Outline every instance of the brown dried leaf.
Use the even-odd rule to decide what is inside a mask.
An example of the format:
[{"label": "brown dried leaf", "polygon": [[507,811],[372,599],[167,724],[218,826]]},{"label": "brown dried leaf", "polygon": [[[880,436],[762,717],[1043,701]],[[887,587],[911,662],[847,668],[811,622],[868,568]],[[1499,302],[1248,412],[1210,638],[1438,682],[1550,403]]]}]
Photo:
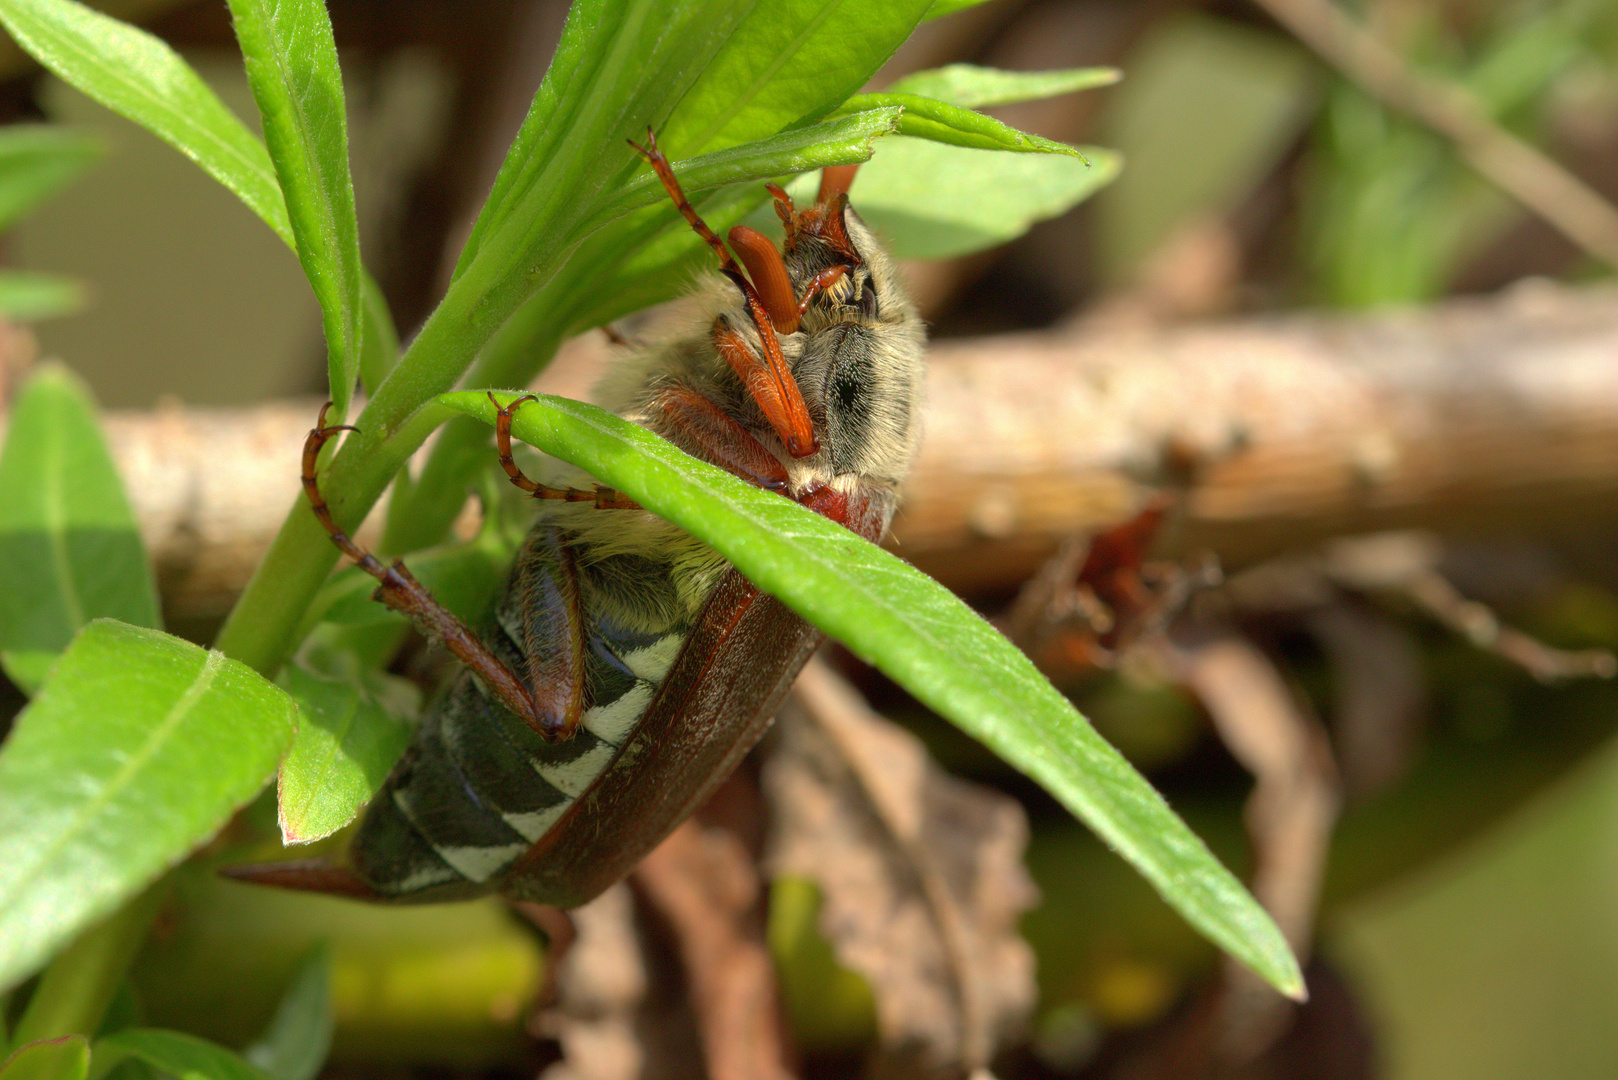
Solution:
[{"label": "brown dried leaf", "polygon": [[[640,897],[657,912],[668,927],[684,962],[689,988],[689,997],[702,1037],[710,1080],[790,1080],[794,1075],[775,972],[764,934],[763,890],[755,851],[750,850],[743,838],[749,824],[709,815],[716,799],[696,817],[683,823],[639,865],[633,877]],[[757,789],[733,776],[721,792],[749,789],[752,797],[728,800],[750,810],[755,823],[762,809]]]},{"label": "brown dried leaf", "polygon": [[637,919],[631,889],[619,883],[586,906],[570,912],[577,937],[558,961],[556,1005],[536,1018],[530,1025],[534,1035],[559,1042],[564,1059],[544,1069],[540,1080],[703,1080],[703,1054],[696,1044],[691,1020],[679,1001],[671,1001],[661,973],[650,966],[647,957],[656,953],[649,945]]},{"label": "brown dried leaf", "polygon": [[[1304,711],[1269,658],[1247,639],[1231,632],[1210,629],[1197,636],[1183,634],[1179,643],[1180,675],[1202,701],[1228,750],[1256,779],[1244,812],[1255,863],[1249,887],[1280,927],[1296,955],[1307,960],[1314,932],[1317,903],[1341,797],[1334,758],[1323,728]],[[1273,1042],[1289,1023],[1294,1007],[1240,966],[1227,961],[1224,967],[1224,998],[1218,1014],[1217,1050],[1226,1061],[1249,1061]]]},{"label": "brown dried leaf", "polygon": [[820,926],[843,964],[865,976],[873,989],[883,1045],[878,1071],[915,1077],[927,1070],[962,1071],[982,1067],[998,1045],[1018,1031],[1034,1002],[1033,955],[1017,931],[1018,918],[1038,897],[1021,861],[1028,830],[1022,807],[1009,798],[947,776],[934,766],[917,740],[872,712],[856,692],[822,664],[812,663],[802,675],[782,716],[780,746],[765,767],[765,792],[772,805],[771,869],[774,873],[804,876],[816,882],[825,897]]}]

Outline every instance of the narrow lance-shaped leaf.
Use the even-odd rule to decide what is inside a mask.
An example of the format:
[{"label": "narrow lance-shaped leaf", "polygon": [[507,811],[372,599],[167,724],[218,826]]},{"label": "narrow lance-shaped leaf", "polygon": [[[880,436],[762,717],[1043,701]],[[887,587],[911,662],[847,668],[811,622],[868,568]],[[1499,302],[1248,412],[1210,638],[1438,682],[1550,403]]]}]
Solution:
[{"label": "narrow lance-shaped leaf", "polygon": [[1072,146],[1020,131],[991,117],[960,107],[913,94],[890,92],[854,95],[845,106],[846,110],[870,109],[897,105],[905,110],[898,129],[900,134],[975,149],[1061,154],[1083,158],[1081,153]]},{"label": "narrow lance-shaped leaf", "polygon": [[250,83],[262,117],[265,137],[285,199],[300,261],[321,306],[328,349],[328,367],[334,419],[343,419],[359,372],[363,312],[358,227],[349,167],[344,93],[329,16],[322,0],[229,0]]},{"label": "narrow lance-shaped leaf", "polygon": [[[892,256],[908,259],[947,258],[974,252],[1013,240],[1038,222],[1064,213],[1116,178],[1122,161],[1114,151],[1084,146],[1085,158],[974,150],[898,135],[881,141],[877,152],[861,170],[850,203],[881,238]],[[806,176],[787,184],[788,193],[801,202],[813,199],[817,179]],[[765,234],[779,226],[772,208],[763,205],[747,221]]]},{"label": "narrow lance-shaped leaf", "polygon": [[[155,35],[69,0],[0,0],[0,21],[24,50],[65,82],[169,143],[236,195],[296,252],[297,243],[275,168],[266,147],[177,53]],[[366,305],[364,340],[393,341],[391,326],[384,325],[385,307]]]},{"label": "narrow lance-shaped leaf", "polygon": [[108,1068],[125,1058],[132,1057],[181,1080],[276,1080],[237,1054],[215,1043],[177,1031],[143,1028],[125,1030],[96,1040],[93,1046],[98,1070]]},{"label": "narrow lance-shaped leaf", "polygon": [[769,137],[790,128],[801,128],[827,117],[874,75],[912,32],[929,7],[929,0],[887,0],[879,4],[829,3],[825,0],[777,0],[758,7],[728,36],[718,54],[704,66],[692,89],[679,100],[658,133],[673,153],[688,156]]},{"label": "narrow lance-shaped leaf", "polygon": [[0,988],[13,986],[74,935],[146,886],[211,836],[264,785],[292,739],[297,713],[291,698],[244,665],[157,631],[102,619],[88,625],[61,657],[41,691],[21,714],[0,753]]},{"label": "narrow lance-shaped leaf", "polygon": [[331,965],[328,951],[324,944],[318,944],[309,951],[295,973],[264,1035],[244,1052],[245,1059],[275,1080],[315,1080],[330,1049],[334,1026],[331,992]]},{"label": "narrow lance-shaped leaf", "polygon": [[[573,6],[553,60],[456,265],[456,284],[476,265],[479,279],[503,277],[536,262],[536,248],[568,250],[577,241],[576,224],[593,214],[603,193],[610,194],[630,170],[632,160],[601,152],[624,138],[643,134],[648,124],[659,125],[671,102],[679,102],[704,67],[744,19],[759,12],[720,0],[700,0],[672,5],[653,0],[579,0]],[[473,288],[488,288],[487,280],[474,280]]]},{"label": "narrow lance-shaped leaf", "polygon": [[361,383],[367,395],[374,394],[399,357],[400,345],[391,312],[378,284],[368,273],[362,276],[362,298],[365,320],[361,341],[359,371]]},{"label": "narrow lance-shaped leaf", "polygon": [[1045,98],[1110,85],[1118,81],[1122,74],[1117,68],[1090,68],[1026,72],[1003,70],[961,63],[914,73],[887,86],[886,92],[914,95],[967,109],[975,109]]},{"label": "narrow lance-shaped leaf", "polygon": [[891,253],[902,258],[948,258],[1004,243],[1022,235],[1036,222],[1062,214],[1117,178],[1122,163],[1118,154],[1109,150],[1085,146],[1083,158],[1049,154],[989,152],[899,136],[884,141],[878,154],[860,172],[853,205],[889,244]]},{"label": "narrow lance-shaped leaf", "polygon": [[279,821],[284,845],[298,845],[320,840],[345,826],[375,793],[407,745],[411,729],[403,719],[392,715],[357,684],[341,679],[321,677],[294,663],[286,669],[281,681],[300,705],[303,721],[279,772],[278,791]]},{"label": "narrow lance-shaped leaf", "polygon": [[[546,325],[557,335],[591,327],[668,298],[689,284],[693,262],[714,258],[706,246],[675,213],[655,175],[646,167],[585,228],[596,228],[534,306],[519,312],[486,350],[479,370],[493,370],[513,382],[527,381],[549,353],[534,340]],[[796,171],[869,159],[878,136],[893,130],[897,113],[892,109],[861,112],[756,142],[678,162],[673,165],[686,191],[708,214],[717,204],[731,204],[709,222],[720,231],[767,197],[760,181]],[[452,425],[445,430],[417,487],[402,496],[396,491],[389,509],[388,541],[393,550],[410,550],[435,542],[449,527],[457,503],[447,492],[464,489],[466,476],[488,458],[469,449],[487,444],[486,434]],[[716,185],[732,185],[707,203],[698,193]],[[625,145],[625,160],[634,160]]]},{"label": "narrow lance-shaped leaf", "polygon": [[[644,429],[593,406],[549,396],[519,409],[511,430],[518,437],[582,468],[715,548],[762,589],[776,596],[1044,787],[1131,863],[1197,929],[1287,994],[1301,995],[1302,981],[1296,962],[1273,921],[1133,768],[1088,724],[1015,647],[951,593],[874,545],[780,496],[760,491],[711,465],[696,461]],[[446,394],[444,403],[492,423],[495,410],[485,394]]]},{"label": "narrow lance-shaped leaf", "polygon": [[0,128],[0,228],[8,227],[23,214],[81,174],[102,154],[104,147],[100,140],[86,133],[48,125],[19,124]]},{"label": "narrow lance-shaped leaf", "polygon": [[[877,137],[895,132],[900,127],[902,110],[896,107],[860,111],[806,128],[791,130],[766,139],[670,163],[687,196],[718,187],[757,181],[756,199],[766,198],[761,182],[780,176],[804,172],[836,164],[855,164],[871,158]],[[673,207],[663,186],[648,166],[605,205],[593,222],[605,223],[634,209],[652,205]],[[707,246],[686,227],[674,233],[687,246]]]},{"label": "narrow lance-shaped leaf", "polygon": [[68,84],[166,140],[244,201],[290,245],[294,242],[284,202],[267,150],[182,58],[156,36],[70,0],[0,0],[0,22],[24,50]]},{"label": "narrow lance-shaped leaf", "polygon": [[30,378],[17,398],[0,458],[0,655],[10,676],[26,689],[36,689],[49,666],[85,624],[98,617],[111,617],[139,625],[159,626],[155,583],[131,509],[85,388],[62,366],[47,363]]}]

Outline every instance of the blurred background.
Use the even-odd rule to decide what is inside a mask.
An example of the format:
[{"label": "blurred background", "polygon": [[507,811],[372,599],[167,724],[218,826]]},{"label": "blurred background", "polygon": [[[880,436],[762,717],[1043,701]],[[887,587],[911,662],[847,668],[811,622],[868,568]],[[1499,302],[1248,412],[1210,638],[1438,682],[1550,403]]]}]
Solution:
[{"label": "blurred background", "polygon": [[[875,678],[837,662],[878,710],[917,731],[952,772],[1016,795],[1033,826],[1027,862],[1043,898],[1021,923],[1038,961],[1039,1003],[996,1069],[1001,1076],[1587,1078],[1618,1076],[1618,696],[1610,650],[1618,639],[1618,4],[1610,0],[1252,0],[994,0],[923,26],[878,82],[957,60],[1023,70],[1111,65],[1124,73],[1116,86],[991,111],[1022,130],[1122,152],[1121,174],[1087,203],[995,251],[909,267],[937,345],[927,448],[896,530],[897,549],[998,619],[1265,900],[1308,961],[1312,1001],[1297,1011],[1254,992],[1055,804]],[[91,134],[105,151],[78,181],[4,234],[5,265],[75,278],[83,307],[11,335],[2,390],[35,354],[62,358],[89,382],[121,439],[183,406],[222,441],[194,452],[203,462],[272,403],[321,395],[326,367],[318,311],[292,255],[224,190],[157,140],[46,76],[0,42],[0,119],[57,122]],[[428,312],[549,57],[566,10],[556,0],[332,0],[348,88],[355,182],[366,258],[405,333]],[[420,1075],[531,1072],[533,1046],[511,1033],[533,976],[524,938],[486,911],[454,931],[465,958],[433,952],[444,931],[405,929],[415,965],[485,965],[458,1007],[419,1007],[406,989],[367,1013],[354,952],[339,956],[339,1069],[365,1075],[406,1027]],[[276,429],[290,441],[234,480],[243,510],[222,527],[241,551],[205,572],[181,540],[155,540],[171,624],[204,640],[294,493],[296,445],[313,409],[299,400]],[[173,42],[243,117],[255,115],[222,3],[127,0],[102,5]],[[175,929],[145,968],[147,1008],[187,1013],[183,985],[244,919],[277,919],[230,892],[217,919]],[[835,1064],[862,1028],[823,1003],[800,1011],[803,1045]],[[566,349],[548,384],[580,392],[605,351],[594,338]],[[290,960],[243,992],[245,1018],[202,1022],[225,1039],[267,1008]],[[328,919],[287,917],[292,942]]]}]

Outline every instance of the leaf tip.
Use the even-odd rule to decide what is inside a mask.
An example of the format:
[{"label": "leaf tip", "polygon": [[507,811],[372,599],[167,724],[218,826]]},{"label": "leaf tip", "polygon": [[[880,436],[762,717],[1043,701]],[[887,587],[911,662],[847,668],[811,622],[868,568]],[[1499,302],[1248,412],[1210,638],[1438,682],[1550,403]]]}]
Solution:
[{"label": "leaf tip", "polygon": [[1276,988],[1286,997],[1299,1004],[1307,1002],[1310,996],[1301,972],[1294,960],[1282,980],[1278,983]]}]

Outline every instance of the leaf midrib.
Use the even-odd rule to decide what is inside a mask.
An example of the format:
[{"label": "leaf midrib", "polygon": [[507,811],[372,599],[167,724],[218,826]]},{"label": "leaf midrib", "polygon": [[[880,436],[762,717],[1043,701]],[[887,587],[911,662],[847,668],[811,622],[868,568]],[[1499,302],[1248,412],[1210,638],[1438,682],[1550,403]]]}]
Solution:
[{"label": "leaf midrib", "polygon": [[[40,868],[47,866],[83,829],[87,823],[127,788],[135,776],[157,752],[211,686],[226,662],[224,654],[209,650],[196,677],[169,709],[159,723],[153,726],[145,742],[135,751],[95,797],[85,802],[66,827],[58,831],[54,841],[39,849],[32,866],[14,878],[13,897],[26,892],[26,886],[38,876]],[[0,897],[0,910],[6,910],[13,902],[11,898]]]}]

